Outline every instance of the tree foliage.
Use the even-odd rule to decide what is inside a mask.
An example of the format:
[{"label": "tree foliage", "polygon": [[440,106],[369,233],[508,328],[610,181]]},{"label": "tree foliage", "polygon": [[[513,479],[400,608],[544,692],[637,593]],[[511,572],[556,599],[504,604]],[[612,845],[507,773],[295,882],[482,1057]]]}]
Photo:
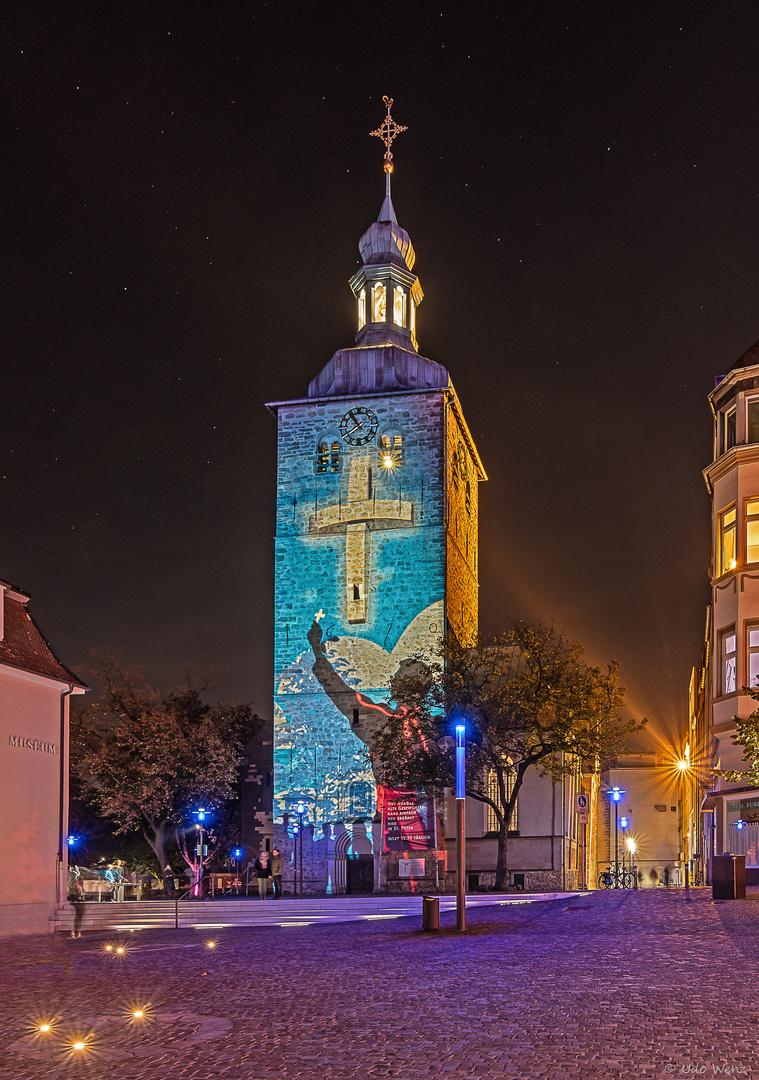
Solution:
[{"label": "tree foliage", "polygon": [[189,686],[164,696],[144,683],[140,671],[123,667],[115,653],[100,653],[94,673],[102,684],[102,691],[72,723],[72,769],[102,813],[117,823],[120,833],[140,828],[164,871],[168,861],[167,845],[173,830],[186,828],[198,806],[218,813],[235,794],[245,746],[262,723],[249,706],[208,705],[202,698],[202,691]]},{"label": "tree foliage", "polygon": [[503,888],[507,879],[507,843],[509,824],[528,768],[556,779],[577,771],[580,763],[602,768],[623,750],[627,738],[646,724],[622,716],[625,689],[618,684],[617,664],[612,662],[604,669],[584,664],[582,646],[542,622],[516,620],[507,632],[493,639],[480,638],[472,647],[462,647],[451,635],[442,642],[440,660],[420,656],[393,680],[391,691],[397,707],[372,747],[386,783],[438,794],[454,785],[453,727],[457,720],[464,720],[467,730],[467,795],[490,806],[499,825],[496,888]]},{"label": "tree foliage", "polygon": [[[749,766],[746,770],[718,770],[716,774],[731,782],[742,782],[752,786],[759,786],[759,709],[755,709],[747,718],[733,717],[737,730],[733,738],[734,743],[743,747],[744,752],[741,760]],[[755,701],[759,701],[759,688],[743,687],[743,693],[749,696]]]}]

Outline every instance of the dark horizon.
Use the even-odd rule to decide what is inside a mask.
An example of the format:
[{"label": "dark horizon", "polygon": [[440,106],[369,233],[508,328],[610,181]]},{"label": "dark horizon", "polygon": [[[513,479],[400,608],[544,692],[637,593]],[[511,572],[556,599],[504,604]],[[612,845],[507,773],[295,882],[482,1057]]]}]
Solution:
[{"label": "dark horizon", "polygon": [[549,618],[586,646],[588,661],[619,660],[631,710],[667,740],[685,727],[690,669],[699,661],[709,594],[709,498],[700,471],[711,461],[710,389],[759,336],[756,154],[759,114],[754,48],[759,17],[755,8],[672,5],[656,12],[483,4],[472,14],[450,4],[409,8],[398,27],[355,9],[218,5],[211,9],[137,2],[127,10],[12,6],[5,14],[6,314],[2,331],[6,403],[0,451],[0,577],[31,593],[33,615],[64,664],[79,672],[93,647],[113,644],[163,689],[182,682],[187,667],[216,674],[220,700],[244,700],[271,716],[275,424],[264,403],[305,397],[309,382],[336,350],[353,342],[353,302],[347,282],[358,263],[357,242],[383,203],[382,145],[368,134],[383,121],[382,94],[394,97],[393,116],[409,129],[394,142],[393,198],[399,221],[411,234],[425,298],[418,315],[419,352],[447,366],[490,479],[480,490],[480,625],[496,633],[514,616]]}]

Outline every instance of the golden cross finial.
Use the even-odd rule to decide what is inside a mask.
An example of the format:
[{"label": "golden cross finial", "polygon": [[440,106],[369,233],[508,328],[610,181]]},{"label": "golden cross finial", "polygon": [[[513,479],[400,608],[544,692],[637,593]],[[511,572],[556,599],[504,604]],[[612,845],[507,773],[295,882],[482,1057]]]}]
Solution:
[{"label": "golden cross finial", "polygon": [[385,142],[386,148],[384,168],[387,173],[393,172],[392,158],[393,156],[390,149],[391,144],[394,139],[399,133],[407,130],[407,127],[397,125],[393,119],[390,111],[393,104],[393,99],[383,95],[383,101],[387,108],[387,114],[385,119],[378,129],[370,133],[372,136],[376,136],[380,138]]}]

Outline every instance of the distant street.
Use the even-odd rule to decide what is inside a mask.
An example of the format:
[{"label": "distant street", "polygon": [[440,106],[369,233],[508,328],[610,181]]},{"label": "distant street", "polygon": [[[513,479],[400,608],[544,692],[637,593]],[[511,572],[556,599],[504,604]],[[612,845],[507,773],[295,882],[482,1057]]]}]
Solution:
[{"label": "distant street", "polygon": [[[759,1076],[759,898],[713,905],[710,889],[662,890],[592,893],[571,900],[471,910],[467,934],[455,933],[455,914],[443,915],[440,934],[422,934],[419,919],[376,919],[358,923],[242,929],[164,930],[67,938],[5,939],[0,945],[0,1078],[86,1077],[131,1080],[142,1077],[199,1080],[223,1077],[408,1080],[601,1077]],[[51,1034],[29,1035],[30,1025],[55,1020]],[[86,1048],[65,1051],[75,1041]]]}]

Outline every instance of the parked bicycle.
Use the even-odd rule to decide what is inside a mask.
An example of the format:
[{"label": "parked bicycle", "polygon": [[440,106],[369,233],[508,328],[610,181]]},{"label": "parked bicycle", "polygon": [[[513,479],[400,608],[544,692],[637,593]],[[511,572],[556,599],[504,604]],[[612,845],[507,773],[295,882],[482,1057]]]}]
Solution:
[{"label": "parked bicycle", "polygon": [[613,866],[610,866],[598,876],[598,881],[599,887],[605,889],[615,888],[630,889],[634,888],[635,881],[634,874],[631,870]]}]

